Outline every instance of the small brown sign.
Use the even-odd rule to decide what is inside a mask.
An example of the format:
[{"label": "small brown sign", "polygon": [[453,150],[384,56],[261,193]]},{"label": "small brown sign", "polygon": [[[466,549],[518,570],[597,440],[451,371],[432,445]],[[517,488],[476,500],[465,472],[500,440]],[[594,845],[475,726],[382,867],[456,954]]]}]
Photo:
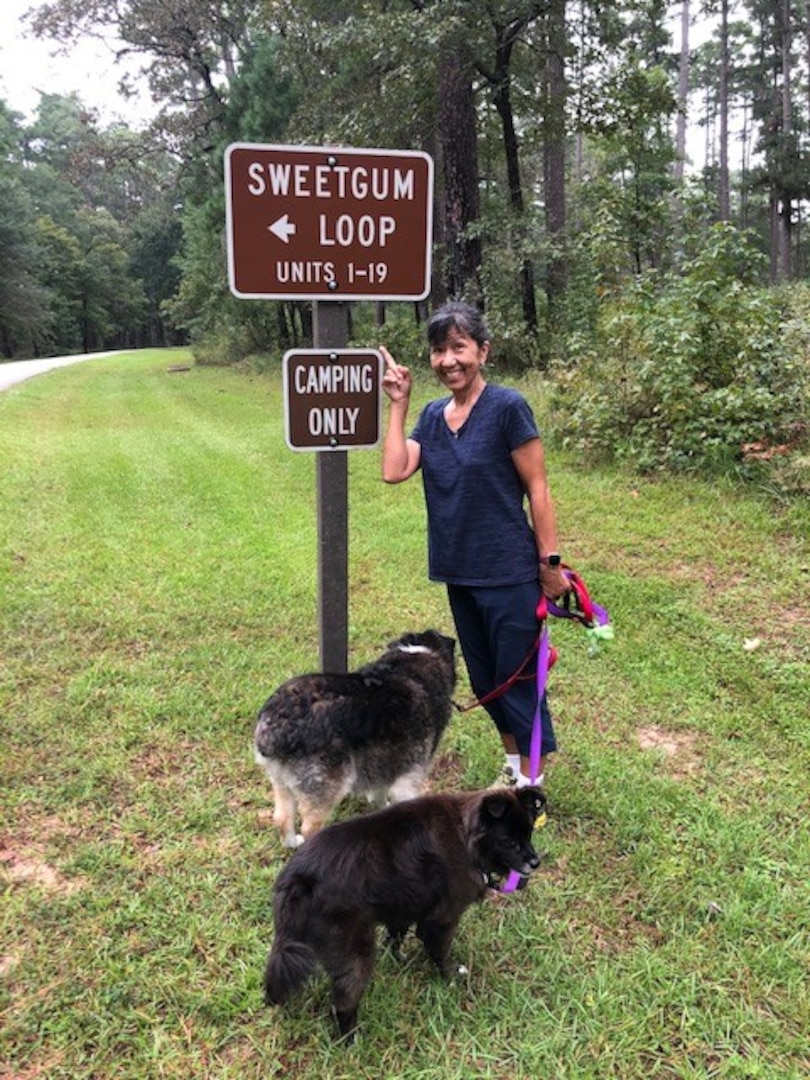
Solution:
[{"label": "small brown sign", "polygon": [[225,160],[229,284],[232,292],[242,298],[337,300],[387,299],[414,300],[426,298],[430,289],[433,183],[433,161],[422,152],[234,143],[226,149]]},{"label": "small brown sign", "polygon": [[288,446],[294,450],[338,450],[376,446],[380,440],[381,420],[381,388],[383,361],[381,353],[375,350],[312,350],[287,351],[283,359],[285,415],[285,433]]}]

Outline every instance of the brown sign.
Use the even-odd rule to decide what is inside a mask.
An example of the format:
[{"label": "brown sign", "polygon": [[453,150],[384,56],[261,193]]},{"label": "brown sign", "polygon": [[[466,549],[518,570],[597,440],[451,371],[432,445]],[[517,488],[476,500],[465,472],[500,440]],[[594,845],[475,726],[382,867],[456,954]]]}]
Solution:
[{"label": "brown sign", "polygon": [[226,148],[225,163],[229,282],[232,293],[241,298],[336,300],[386,299],[413,300],[426,298],[430,289],[433,177],[433,159],[421,152],[249,144],[235,143]]},{"label": "brown sign", "polygon": [[286,441],[292,450],[321,450],[372,447],[378,444],[381,430],[381,387],[383,360],[381,353],[375,350],[343,350],[313,349],[286,352],[283,361]]}]

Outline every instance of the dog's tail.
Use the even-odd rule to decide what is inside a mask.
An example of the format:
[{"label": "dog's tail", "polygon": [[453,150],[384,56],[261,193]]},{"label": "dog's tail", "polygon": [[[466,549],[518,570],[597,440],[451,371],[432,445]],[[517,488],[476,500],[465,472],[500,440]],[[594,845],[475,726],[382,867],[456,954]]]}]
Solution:
[{"label": "dog's tail", "polygon": [[294,858],[282,872],[276,884],[274,905],[275,917],[275,940],[267,960],[264,979],[265,1003],[270,1004],[282,1004],[300,987],[314,971],[317,961],[316,954],[308,943],[308,926],[317,880],[304,868],[299,868]]},{"label": "dog's tail", "polygon": [[277,939],[272,948],[268,957],[264,977],[264,998],[266,1004],[282,1004],[303,984],[312,973],[316,964],[316,956],[312,949],[304,943],[296,941],[282,941]]}]

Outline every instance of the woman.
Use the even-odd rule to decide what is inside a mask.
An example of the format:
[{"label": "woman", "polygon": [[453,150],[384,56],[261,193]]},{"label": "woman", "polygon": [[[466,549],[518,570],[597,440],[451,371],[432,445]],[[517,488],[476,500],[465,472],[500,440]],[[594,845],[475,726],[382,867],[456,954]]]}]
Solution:
[{"label": "woman", "polygon": [[[541,592],[554,601],[570,588],[560,566],[554,508],[546,476],[543,448],[530,407],[516,390],[488,384],[483,373],[490,351],[490,336],[479,311],[471,305],[454,301],[434,312],[427,325],[431,367],[451,396],[427,404],[410,434],[405,433],[412,384],[410,372],[382,349],[387,368],[382,385],[391,402],[383,450],[382,475],[387,483],[402,483],[421,468],[427,509],[429,577],[445,583],[456,629],[474,693],[479,699],[504,684],[525,660],[538,636],[536,610]],[[485,705],[500,734],[505,754],[504,780],[521,786],[543,778],[530,776],[530,740],[536,709],[536,682],[531,678],[516,681],[508,690]],[[543,759],[557,748],[545,694],[541,703]],[[528,498],[529,522],[523,499]]]}]

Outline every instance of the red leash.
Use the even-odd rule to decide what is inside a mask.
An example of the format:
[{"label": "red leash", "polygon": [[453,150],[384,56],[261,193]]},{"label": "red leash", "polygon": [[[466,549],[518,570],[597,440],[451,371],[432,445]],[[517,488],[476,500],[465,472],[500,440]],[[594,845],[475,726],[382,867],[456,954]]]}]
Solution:
[{"label": "red leash", "polygon": [[[542,625],[536,639],[524,659],[516,670],[501,684],[481,697],[463,706],[453,702],[457,711],[462,712],[469,711],[479,706],[483,706],[506,693],[517,681],[524,681],[533,677],[532,673],[524,675],[523,672],[539,649],[543,630]],[[551,668],[558,658],[558,651],[551,646],[548,667]],[[538,614],[540,606],[538,604]]]}]

